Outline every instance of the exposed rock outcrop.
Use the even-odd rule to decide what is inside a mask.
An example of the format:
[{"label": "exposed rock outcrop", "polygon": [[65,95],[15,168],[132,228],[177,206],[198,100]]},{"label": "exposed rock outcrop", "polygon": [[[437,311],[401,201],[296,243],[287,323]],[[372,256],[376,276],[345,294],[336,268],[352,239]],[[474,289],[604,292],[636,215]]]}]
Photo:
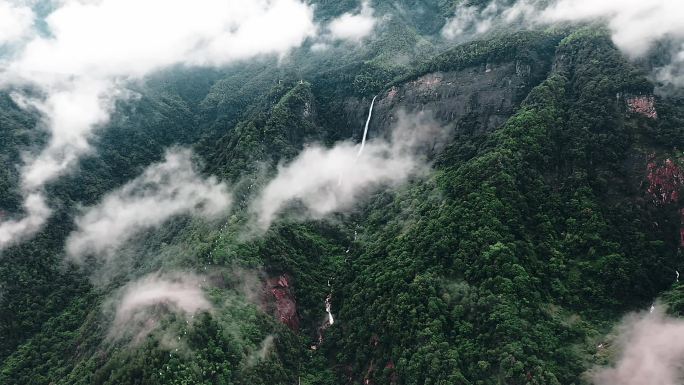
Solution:
[{"label": "exposed rock outcrop", "polygon": [[679,166],[672,160],[668,158],[662,164],[658,164],[652,156],[647,165],[648,172],[647,177],[649,184],[647,191],[650,195],[654,203],[661,205],[678,202],[680,190],[684,184],[684,174]]},{"label": "exposed rock outcrop", "polygon": [[[430,115],[440,124],[459,129],[459,123],[463,118],[472,117],[480,133],[492,131],[504,123],[516,110],[541,73],[545,72],[548,68],[541,65],[533,66],[520,60],[497,64],[489,63],[454,71],[429,73],[407,82],[395,85],[379,95],[376,101],[369,132],[369,139],[383,134],[397,122],[400,110],[410,114],[422,112]],[[348,98],[343,105],[351,127],[355,130],[349,134],[359,139],[362,134],[364,115],[370,104],[370,99]]]},{"label": "exposed rock outcrop", "polygon": [[291,290],[291,279],[288,274],[283,274],[276,277],[267,278],[266,283],[266,293],[269,298],[267,300],[267,307],[271,309],[275,317],[282,323],[288,326],[292,331],[299,331],[299,317],[297,313],[296,302],[295,298]]},{"label": "exposed rock outcrop", "polygon": [[657,119],[657,111],[655,107],[655,97],[651,95],[643,95],[641,96],[629,96],[625,99],[627,106],[629,112],[632,113],[641,115],[651,119]]}]

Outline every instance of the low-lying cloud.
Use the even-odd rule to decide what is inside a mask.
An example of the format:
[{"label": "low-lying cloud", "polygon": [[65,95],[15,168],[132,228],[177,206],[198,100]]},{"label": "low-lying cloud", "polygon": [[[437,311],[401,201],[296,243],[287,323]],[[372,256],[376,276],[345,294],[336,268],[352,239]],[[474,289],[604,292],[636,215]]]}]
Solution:
[{"label": "low-lying cloud", "polygon": [[0,47],[15,43],[26,37],[31,31],[34,21],[35,16],[31,8],[21,4],[6,0],[0,0]]},{"label": "low-lying cloud", "polygon": [[333,39],[353,41],[358,42],[371,34],[377,24],[377,20],[374,16],[374,10],[370,5],[368,0],[362,2],[360,10],[356,12],[351,12],[345,13],[338,17],[330,21],[327,27]]},{"label": "low-lying cloud", "polygon": [[681,16],[684,12],[684,2],[677,0],[653,0],[649,1],[637,0],[556,0],[551,2],[536,0],[519,0],[510,6],[501,0],[493,0],[483,9],[462,3],[456,10],[454,17],[447,22],[442,32],[444,36],[450,39],[461,39],[487,32],[496,26],[506,26],[519,22],[528,27],[544,25],[560,22],[581,22],[604,21],[610,30],[614,44],[632,58],[639,58],[647,55],[657,42],[668,40],[674,43],[676,48],[671,63],[655,71],[656,78],[665,84],[684,85],[684,24],[681,20]]},{"label": "low-lying cloud", "polygon": [[212,309],[212,305],[207,299],[202,288],[202,278],[192,273],[185,272],[169,274],[155,273],[129,283],[119,290],[117,294],[106,303],[105,308],[114,308],[114,317],[108,335],[109,339],[133,338],[134,341],[138,341],[152,332],[159,327],[159,323],[165,314],[173,313],[184,316],[189,322],[195,314]]},{"label": "low-lying cloud", "polygon": [[141,175],[120,188],[106,195],[99,204],[85,209],[76,220],[77,229],[68,237],[66,246],[67,254],[78,262],[86,255],[93,254],[109,258],[113,251],[140,231],[158,226],[174,216],[186,214],[212,218],[224,213],[229,208],[232,199],[225,184],[219,183],[215,177],[204,178],[198,174],[189,150],[174,149],[168,151],[163,162],[149,166]]},{"label": "low-lying cloud", "polygon": [[470,5],[466,2],[461,2],[456,9],[453,17],[448,20],[442,30],[442,35],[447,39],[463,41],[486,33],[497,27],[508,26],[519,21],[524,21],[525,25],[532,26],[539,22],[537,15],[540,11],[540,6],[537,5],[538,1],[534,0],[521,0],[513,4],[509,4],[504,0],[493,0],[482,9],[478,6]]},{"label": "low-lying cloud", "polygon": [[23,207],[26,214],[23,218],[6,220],[0,223],[0,250],[15,242],[16,242],[39,230],[49,218],[51,211],[46,202],[43,195],[38,193],[32,193],[25,197]]},{"label": "low-lying cloud", "polygon": [[257,363],[266,359],[271,351],[273,350],[275,337],[272,335],[267,335],[261,342],[258,349],[251,352],[249,356],[247,357],[246,364],[248,367],[256,365]]},{"label": "low-lying cloud", "polygon": [[656,307],[653,312],[633,315],[627,318],[620,327],[617,342],[619,353],[616,363],[612,367],[596,368],[589,374],[594,385],[642,385],[646,384],[661,385],[676,385],[681,384],[684,377],[682,362],[684,362],[684,320],[670,317],[664,314],[662,308]]},{"label": "low-lying cloud", "polygon": [[429,167],[425,157],[425,150],[445,141],[447,134],[445,130],[423,115],[411,116],[401,114],[389,140],[380,138],[369,140],[361,154],[360,150],[361,145],[346,141],[329,148],[318,145],[314,145],[307,148],[288,164],[280,165],[276,177],[269,182],[252,204],[252,209],[256,214],[257,226],[262,230],[268,229],[279,213],[293,203],[298,202],[303,206],[303,216],[319,219],[328,214],[350,208],[365,195],[382,186],[395,186],[405,182],[410,176],[424,173]]},{"label": "low-lying cloud", "polygon": [[472,35],[485,33],[490,30],[495,19],[498,14],[498,7],[497,2],[493,2],[483,9],[480,9],[476,6],[469,6],[462,3],[457,7],[453,17],[449,19],[442,29],[442,35],[448,39],[464,39]]},{"label": "low-lying cloud", "polygon": [[[0,0],[0,45],[13,43],[9,56],[0,57],[0,88],[27,90],[14,92],[13,96],[20,106],[35,108],[43,116],[40,126],[50,133],[49,145],[40,153],[25,157],[21,174],[21,190],[26,200],[30,196],[40,196],[45,205],[43,188],[46,184],[73,169],[80,157],[89,152],[94,129],[107,123],[116,101],[126,96],[126,83],[138,80],[155,71],[175,65],[198,66],[219,66],[265,54],[283,55],[316,34],[317,27],[313,21],[313,8],[302,0],[106,0],[95,1],[65,0],[54,3],[54,8],[44,20],[45,32],[35,29],[34,15],[28,7]],[[23,231],[11,233],[19,240],[35,233],[49,216],[27,210],[27,222],[38,225],[21,227]]]},{"label": "low-lying cloud", "polygon": [[663,38],[671,38],[680,39],[684,38],[684,24],[679,16],[684,13],[684,3],[676,0],[654,0],[650,1],[630,0],[604,0],[600,1],[586,0],[560,0],[543,10],[540,16],[543,21],[588,21],[601,19],[606,21],[612,33],[613,40],[617,46],[633,57],[641,56],[647,53],[652,44]]}]

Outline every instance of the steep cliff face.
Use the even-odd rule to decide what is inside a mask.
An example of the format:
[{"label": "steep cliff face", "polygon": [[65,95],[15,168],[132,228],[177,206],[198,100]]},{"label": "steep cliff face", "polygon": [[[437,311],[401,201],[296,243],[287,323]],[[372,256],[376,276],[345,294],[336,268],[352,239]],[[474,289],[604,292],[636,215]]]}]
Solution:
[{"label": "steep cliff face", "polygon": [[[472,133],[479,134],[491,132],[502,125],[518,108],[531,89],[545,79],[555,59],[553,48],[561,35],[529,34],[515,34],[512,40],[520,40],[519,45],[512,45],[508,42],[496,40],[492,43],[475,42],[468,46],[447,51],[421,66],[414,73],[394,82],[378,94],[369,137],[383,135],[397,120],[399,112],[413,113],[422,112],[433,118],[440,124],[454,128],[457,134],[466,126]],[[349,96],[342,103],[346,124],[340,127],[352,129],[348,135],[358,139],[362,133],[363,124],[372,96],[362,98]]]},{"label": "steep cliff face", "polygon": [[474,118],[481,132],[491,132],[505,122],[515,111],[529,90],[532,80],[530,72],[531,66],[520,61],[498,64],[486,64],[457,71],[429,73],[409,82],[394,86],[380,95],[376,104],[376,117],[373,123],[373,135],[387,131],[398,119],[397,115],[400,110],[410,114],[420,112],[428,114],[442,124],[458,127],[460,120],[469,116]]}]

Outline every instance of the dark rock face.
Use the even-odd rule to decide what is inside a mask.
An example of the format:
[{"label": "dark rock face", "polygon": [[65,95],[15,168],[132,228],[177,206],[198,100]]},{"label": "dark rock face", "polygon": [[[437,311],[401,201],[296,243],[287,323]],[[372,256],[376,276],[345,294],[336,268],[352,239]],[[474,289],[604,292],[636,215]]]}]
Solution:
[{"label": "dark rock face", "polygon": [[267,302],[268,307],[272,309],[274,316],[282,323],[288,326],[291,330],[296,331],[299,329],[299,319],[296,306],[296,301],[291,290],[291,278],[286,274],[275,277],[267,278],[266,283],[266,293],[268,297]]},{"label": "dark rock face", "polygon": [[[541,66],[533,66],[519,61],[497,64],[488,64],[455,71],[430,73],[408,82],[393,87],[378,96],[375,105],[369,131],[369,137],[376,137],[385,133],[398,121],[400,110],[410,114],[423,113],[435,119],[441,125],[454,127],[458,130],[460,120],[467,117],[474,119],[480,132],[491,132],[505,122],[516,110],[539,75],[532,71],[541,72],[547,70]],[[367,115],[371,99],[358,100],[350,97],[344,105],[351,122],[354,126],[354,137],[358,137],[362,134],[364,120]]]},{"label": "dark rock face", "polygon": [[390,128],[397,120],[398,111],[403,110],[409,114],[421,112],[429,114],[440,123],[445,125],[456,124],[458,120],[470,114],[476,117],[480,127],[490,132],[505,122],[508,117],[512,115],[523,97],[528,84],[529,66],[517,63],[507,63],[502,65],[494,66],[489,65],[450,72],[438,72],[425,75],[417,79],[392,88],[378,99],[376,106],[373,126],[378,132],[383,132]]}]

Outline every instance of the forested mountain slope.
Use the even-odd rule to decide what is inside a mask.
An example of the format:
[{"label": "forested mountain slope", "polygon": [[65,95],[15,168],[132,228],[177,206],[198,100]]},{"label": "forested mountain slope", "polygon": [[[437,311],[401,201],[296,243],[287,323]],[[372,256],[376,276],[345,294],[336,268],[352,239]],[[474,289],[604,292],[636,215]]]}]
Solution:
[{"label": "forested mountain slope", "polygon": [[[611,40],[610,32],[600,26],[567,26],[491,34],[462,44],[446,42],[436,36],[459,2],[403,1],[374,3],[374,12],[386,16],[366,45],[332,45],[316,56],[310,46],[297,48],[286,58],[261,57],[219,68],[168,68],[129,87],[134,96],[117,101],[110,120],[92,139],[93,150],[79,159],[77,170],[45,185],[54,214],[37,234],[0,252],[0,384],[590,384],[590,370],[616,361],[622,352],[614,328],[626,313],[647,309],[657,300],[669,305],[673,315],[681,315],[682,289],[677,280],[681,259],[684,109],[682,96],[658,93],[646,61],[631,61]],[[129,185],[133,196],[153,182],[135,183],[150,167],[165,162],[188,147],[198,174],[231,187],[232,209],[207,220],[184,210],[157,225],[142,227],[116,248],[73,256],[69,248],[88,208],[123,195]],[[359,174],[376,170],[363,165],[378,153],[391,161],[418,150],[418,171],[348,192],[354,203],[347,206],[344,194],[334,195],[338,210],[319,209],[303,195],[279,208],[282,215],[262,228],[255,224],[255,198],[307,151],[357,151],[359,141],[367,139],[368,147],[342,162]],[[47,142],[37,110],[23,107],[8,93],[0,93],[0,220],[23,214],[18,158]],[[127,293],[142,289],[157,278],[173,283],[165,289],[195,293],[192,315],[177,311],[174,301],[159,301],[121,321],[119,311]],[[356,8],[356,1],[319,1],[315,17],[324,22]],[[358,174],[321,172],[335,182],[313,190],[319,193],[355,183]],[[399,147],[393,134],[403,129],[427,141]],[[363,138],[364,124],[375,96],[368,138]],[[179,172],[160,177],[162,184],[184,176]],[[446,135],[433,143],[434,127]]]}]

